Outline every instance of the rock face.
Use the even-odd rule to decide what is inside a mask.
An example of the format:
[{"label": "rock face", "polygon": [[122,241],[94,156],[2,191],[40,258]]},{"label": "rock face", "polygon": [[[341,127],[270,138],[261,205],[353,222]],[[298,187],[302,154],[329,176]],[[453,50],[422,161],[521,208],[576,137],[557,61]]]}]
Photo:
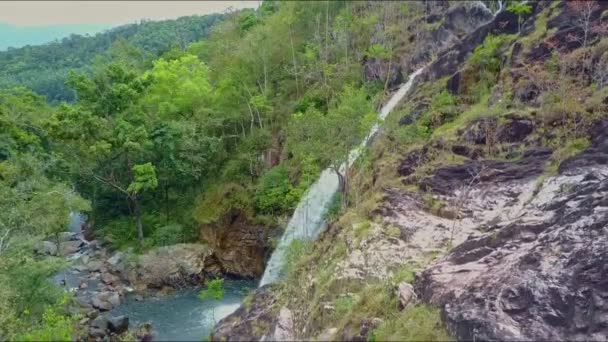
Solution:
[{"label": "rock face", "polygon": [[211,333],[211,339],[214,341],[243,341],[262,340],[267,332],[271,332],[277,321],[277,314],[274,312],[276,304],[276,299],[270,290],[269,285],[257,289],[252,295],[251,303],[242,305],[234,313],[219,321]]},{"label": "rock face", "polygon": [[34,252],[39,255],[46,256],[52,256],[57,255],[57,246],[56,244],[49,241],[41,241],[34,246]]},{"label": "rock face", "polygon": [[[486,210],[480,227],[483,234],[471,237],[423,272],[415,286],[423,300],[442,307],[445,320],[459,340],[604,340],[608,334],[608,263],[608,135],[605,123],[598,125],[592,145],[587,151],[563,163],[558,175],[547,179],[539,190],[535,178],[513,169],[504,168],[493,177],[492,184],[478,183],[473,191],[484,196]],[[471,213],[480,212],[478,203],[464,204]],[[510,192],[512,201],[501,200],[500,192],[506,195]],[[533,159],[519,161],[532,166],[528,169],[535,169]],[[498,203],[504,203],[500,211],[492,209]],[[453,173],[439,170],[439,175],[449,175]],[[450,177],[452,184],[456,184],[456,178]],[[467,183],[466,176],[460,182]],[[435,188],[448,189],[441,186]]]},{"label": "rock face", "polygon": [[153,288],[158,289],[164,286],[169,286],[175,288],[180,288],[189,285],[197,285],[201,283],[206,274],[206,265],[208,265],[212,252],[207,246],[199,244],[179,244],[155,249],[141,256],[133,267],[129,269],[127,277],[132,285],[138,288]]},{"label": "rock face", "polygon": [[[455,6],[448,9],[447,3],[438,2],[434,5],[444,11],[441,15],[432,12],[424,19],[428,23],[435,23],[438,27],[417,37],[412,36],[408,39],[417,39],[417,51],[402,55],[411,56],[405,59],[389,61],[385,59],[369,58],[364,57],[363,64],[363,73],[366,80],[386,82],[388,86],[392,88],[404,82],[404,75],[416,69],[418,65],[428,61],[434,52],[443,50],[450,46],[460,43],[460,39],[465,35],[473,31],[478,27],[492,19],[492,14],[486,9],[473,3],[469,5]],[[414,27],[409,27],[404,30],[409,33],[414,31]]]},{"label": "rock face", "polygon": [[206,226],[201,229],[201,239],[207,242],[214,251],[214,255],[224,273],[237,276],[254,278],[259,277],[263,274],[266,260],[271,250],[271,246],[268,245],[267,240],[269,229],[263,226],[253,225],[247,222],[244,214],[236,212],[228,215],[218,227],[212,226]]}]

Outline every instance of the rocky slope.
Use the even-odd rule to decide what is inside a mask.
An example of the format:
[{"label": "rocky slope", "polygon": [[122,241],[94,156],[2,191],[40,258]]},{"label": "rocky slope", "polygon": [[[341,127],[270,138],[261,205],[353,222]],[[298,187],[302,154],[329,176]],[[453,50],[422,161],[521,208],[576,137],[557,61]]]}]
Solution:
[{"label": "rocky slope", "polygon": [[[578,13],[565,3],[538,2],[524,22],[519,36],[516,16],[505,11],[459,38],[456,45],[441,52],[418,80],[419,89],[410,96],[399,125],[413,128],[425,119],[434,131],[431,137],[410,146],[393,148],[401,153],[387,151],[397,138],[385,132],[371,148],[376,155],[366,184],[368,201],[347,211],[326,230],[312,248],[305,250],[282,284],[260,289],[237,312],[218,323],[212,336],[214,340],[281,340],[304,339],[328,340],[407,339],[442,339],[441,335],[411,335],[412,330],[441,330],[430,316],[421,316],[419,308],[436,307],[451,336],[460,340],[604,340],[607,333],[605,261],[608,250],[608,126],[606,116],[608,93],[590,82],[606,53],[603,30],[593,31],[588,48],[572,42],[580,31],[562,20],[576,21]],[[472,105],[472,89],[479,84],[480,72],[469,64],[470,55],[490,35],[502,34],[506,43],[500,50],[500,71],[487,97]],[[579,107],[552,104],[549,99],[567,86],[558,82],[573,82]],[[445,90],[462,101],[438,110],[431,97]],[[590,13],[591,26],[602,27],[608,5],[600,2]],[[555,62],[561,71],[560,81],[549,84],[542,78]],[[569,60],[581,52],[590,57],[588,66],[574,70]],[[485,112],[471,116],[471,107]],[[397,182],[384,179],[396,175]]]}]

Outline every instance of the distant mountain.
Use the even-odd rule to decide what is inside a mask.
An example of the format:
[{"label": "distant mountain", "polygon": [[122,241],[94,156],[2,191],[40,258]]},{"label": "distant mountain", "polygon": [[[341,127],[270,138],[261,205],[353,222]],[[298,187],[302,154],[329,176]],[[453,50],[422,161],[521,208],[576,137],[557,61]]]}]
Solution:
[{"label": "distant mountain", "polygon": [[111,28],[114,25],[94,24],[82,24],[60,25],[54,25],[30,27],[18,27],[3,23],[0,23],[0,37],[3,37],[0,41],[0,51],[10,48],[18,48],[27,45],[38,45],[50,42],[70,36],[71,34],[92,35]]},{"label": "distant mountain", "polygon": [[[65,82],[71,70],[86,71],[90,70],[96,56],[107,56],[111,53],[126,54],[141,53],[143,62],[149,61],[174,47],[184,47],[189,43],[208,36],[212,26],[224,18],[223,14],[211,14],[202,16],[188,16],[172,20],[156,21],[143,21],[139,23],[119,26],[91,36],[72,34],[65,38],[41,45],[29,45],[19,48],[10,48],[5,51],[0,51],[0,88],[19,86],[25,86],[47,97],[48,102],[73,101],[74,92],[66,86]],[[0,29],[0,36],[3,40],[9,30],[5,24]],[[110,50],[117,45],[123,45],[121,48]],[[3,41],[4,46],[14,44]],[[133,46],[140,50],[132,49]],[[94,29],[92,24],[89,28]]]}]

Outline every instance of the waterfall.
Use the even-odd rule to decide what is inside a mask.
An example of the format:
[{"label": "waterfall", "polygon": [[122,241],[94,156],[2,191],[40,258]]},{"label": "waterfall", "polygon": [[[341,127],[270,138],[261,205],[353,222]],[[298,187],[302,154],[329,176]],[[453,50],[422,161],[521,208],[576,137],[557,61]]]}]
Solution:
[{"label": "waterfall", "polygon": [[[308,190],[297,206],[288,224],[282,237],[268,262],[263,276],[260,282],[261,286],[277,281],[281,275],[285,260],[286,253],[293,240],[315,240],[319,234],[326,226],[325,215],[329,206],[339,189],[339,179],[332,169],[324,169],[319,178]],[[408,92],[412,85],[414,80],[424,69],[420,68],[411,74],[407,83],[403,84],[382,108],[378,116],[378,121],[383,121],[399,102]],[[348,159],[340,168],[342,173],[353,164],[371,139],[379,129],[379,123],[376,123],[358,147],[350,151]]]}]

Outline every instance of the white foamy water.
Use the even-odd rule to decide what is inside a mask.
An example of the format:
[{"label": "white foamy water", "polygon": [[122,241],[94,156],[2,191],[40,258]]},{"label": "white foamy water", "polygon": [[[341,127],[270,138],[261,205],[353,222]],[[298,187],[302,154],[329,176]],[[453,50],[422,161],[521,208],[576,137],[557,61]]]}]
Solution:
[{"label": "white foamy water", "polygon": [[[305,195],[298,204],[288,224],[282,237],[268,262],[259,286],[275,282],[279,279],[284,266],[286,253],[293,240],[315,240],[319,234],[325,227],[325,215],[334,197],[339,189],[339,179],[333,170],[325,169],[321,174],[318,180],[310,187]],[[404,84],[397,91],[381,109],[377,120],[383,121],[410,89],[414,80],[424,69],[420,68],[410,75],[409,80]],[[343,164],[340,169],[342,173],[354,163],[371,139],[378,132],[380,125],[376,122],[358,147],[350,151],[348,161]]]}]

